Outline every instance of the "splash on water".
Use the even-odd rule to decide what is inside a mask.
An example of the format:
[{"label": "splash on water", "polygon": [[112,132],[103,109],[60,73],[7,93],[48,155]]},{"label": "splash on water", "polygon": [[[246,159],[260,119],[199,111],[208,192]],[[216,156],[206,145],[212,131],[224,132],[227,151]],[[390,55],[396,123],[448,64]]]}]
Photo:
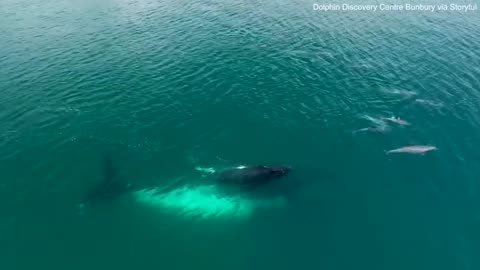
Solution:
[{"label": "splash on water", "polygon": [[418,94],[416,91],[401,89],[383,89],[383,93],[384,92],[388,94],[396,95],[406,97],[410,97],[414,96]]}]

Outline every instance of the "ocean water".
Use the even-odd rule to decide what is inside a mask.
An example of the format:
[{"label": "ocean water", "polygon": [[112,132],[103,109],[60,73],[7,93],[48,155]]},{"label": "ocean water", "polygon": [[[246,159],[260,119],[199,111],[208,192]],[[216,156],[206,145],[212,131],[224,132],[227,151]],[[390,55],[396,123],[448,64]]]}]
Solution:
[{"label": "ocean water", "polygon": [[[213,1],[116,0],[96,1],[62,0],[1,0],[0,11],[0,269],[306,269],[425,270],[480,269],[480,12],[379,12],[313,11],[312,1]],[[253,164],[290,164],[293,173],[250,192],[224,191],[212,181],[212,172],[226,167]],[[118,178],[138,188],[97,204],[82,206],[88,191],[102,183],[102,156],[108,155]],[[386,151],[411,144],[436,146],[437,150],[422,154],[386,154]],[[399,125],[381,118],[396,116],[411,124]],[[459,4],[480,4],[461,0]],[[357,0],[349,3],[366,4]]]}]

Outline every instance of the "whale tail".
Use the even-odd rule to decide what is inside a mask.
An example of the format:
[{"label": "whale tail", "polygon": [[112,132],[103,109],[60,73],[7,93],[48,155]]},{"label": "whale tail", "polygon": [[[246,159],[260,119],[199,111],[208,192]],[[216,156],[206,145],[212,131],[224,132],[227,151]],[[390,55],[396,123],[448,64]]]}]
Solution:
[{"label": "whale tail", "polygon": [[86,199],[86,203],[96,203],[108,200],[114,199],[119,196],[131,190],[131,185],[123,180],[118,176],[113,164],[112,160],[110,156],[103,154],[102,157],[102,178],[100,183],[91,189],[87,194]]}]

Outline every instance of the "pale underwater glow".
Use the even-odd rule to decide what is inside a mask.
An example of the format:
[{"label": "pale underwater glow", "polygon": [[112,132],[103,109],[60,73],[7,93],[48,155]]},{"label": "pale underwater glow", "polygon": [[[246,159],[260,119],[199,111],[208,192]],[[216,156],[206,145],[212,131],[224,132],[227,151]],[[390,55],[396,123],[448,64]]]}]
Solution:
[{"label": "pale underwater glow", "polygon": [[216,185],[201,185],[199,186],[183,186],[166,192],[162,192],[158,189],[141,190],[134,193],[136,199],[140,202],[159,209],[169,213],[184,217],[208,219],[219,218],[233,218],[242,219],[250,217],[256,210],[274,207],[279,207],[285,205],[287,201],[282,197],[277,197],[270,199],[255,199],[249,198],[243,195],[225,195],[221,193]]},{"label": "pale underwater glow", "polygon": [[216,172],[216,170],[214,168],[210,167],[200,167],[199,166],[195,167],[196,170],[201,172],[208,173],[212,173],[212,174]]}]

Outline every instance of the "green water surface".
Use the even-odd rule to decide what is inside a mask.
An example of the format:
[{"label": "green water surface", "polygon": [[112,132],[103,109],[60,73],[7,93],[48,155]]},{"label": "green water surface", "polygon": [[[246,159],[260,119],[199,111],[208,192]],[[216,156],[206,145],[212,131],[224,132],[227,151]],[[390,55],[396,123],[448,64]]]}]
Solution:
[{"label": "green water surface", "polygon": [[[311,1],[123,0],[90,1],[70,0],[0,0],[0,269],[244,269],[427,270],[480,269],[480,12],[314,12]],[[290,164],[293,173],[251,194],[223,193],[210,180],[209,169],[252,164]],[[81,207],[85,194],[102,180],[102,157],[105,152],[111,157],[118,177],[141,188],[92,207]],[[359,131],[374,124],[365,119],[398,116],[412,124],[405,127],[391,123],[385,132]],[[384,153],[409,144],[432,145],[439,149],[422,155]]]}]

